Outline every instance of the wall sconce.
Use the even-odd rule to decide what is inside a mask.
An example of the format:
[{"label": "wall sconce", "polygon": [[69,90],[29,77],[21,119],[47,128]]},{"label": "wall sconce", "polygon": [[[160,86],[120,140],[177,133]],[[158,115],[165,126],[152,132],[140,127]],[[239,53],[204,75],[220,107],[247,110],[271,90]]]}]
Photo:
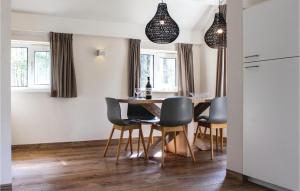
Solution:
[{"label": "wall sconce", "polygon": [[96,52],[96,56],[105,56],[106,54],[105,55],[105,50],[103,49],[97,49]]}]

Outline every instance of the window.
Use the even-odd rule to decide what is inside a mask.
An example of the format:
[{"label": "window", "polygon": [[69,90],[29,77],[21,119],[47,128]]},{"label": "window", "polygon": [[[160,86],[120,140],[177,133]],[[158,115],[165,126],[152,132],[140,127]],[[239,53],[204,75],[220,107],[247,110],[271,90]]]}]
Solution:
[{"label": "window", "polygon": [[150,82],[152,86],[154,91],[168,91],[172,92],[177,91],[177,68],[176,59],[177,55],[176,52],[155,51],[147,50],[142,50],[141,57],[141,76],[140,83],[142,88],[146,86],[147,82],[147,77],[150,77]]},{"label": "window", "polygon": [[49,44],[47,43],[28,42],[22,41],[13,41],[11,49],[11,86],[17,88],[21,87],[31,89],[50,89],[50,68],[51,60]]}]

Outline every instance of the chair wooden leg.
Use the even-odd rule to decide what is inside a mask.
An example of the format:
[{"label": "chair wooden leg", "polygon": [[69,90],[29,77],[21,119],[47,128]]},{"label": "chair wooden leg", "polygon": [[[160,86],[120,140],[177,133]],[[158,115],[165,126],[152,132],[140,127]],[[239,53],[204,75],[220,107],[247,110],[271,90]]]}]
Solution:
[{"label": "chair wooden leg", "polygon": [[164,165],[164,159],[165,151],[164,153],[165,143],[165,133],[163,129],[162,130],[162,138],[161,153],[161,166],[163,169]]},{"label": "chair wooden leg", "polygon": [[[152,139],[153,133],[153,128],[151,127],[149,138],[147,148],[147,155],[149,153],[150,143]],[[152,142],[152,144],[153,144],[153,143]]]},{"label": "chair wooden leg", "polygon": [[199,128],[199,134],[198,132],[200,138],[202,135],[202,130],[200,125]]},{"label": "chair wooden leg", "polygon": [[130,146],[131,156],[133,154],[132,145],[132,130],[129,130],[129,135],[128,139],[125,149],[126,152],[128,149],[129,144]]},{"label": "chair wooden leg", "polygon": [[128,149],[128,148],[130,141],[130,134],[128,137],[128,140],[125,147],[125,151],[129,150]]},{"label": "chair wooden leg", "polygon": [[220,129],[221,143],[221,150],[223,153],[224,147],[224,138],[223,135],[224,137],[223,133],[223,129]]},{"label": "chair wooden leg", "polygon": [[176,135],[177,135],[175,130],[174,135],[174,146],[176,156],[177,154],[177,146]]},{"label": "chair wooden leg", "polygon": [[210,138],[211,152],[211,160],[213,160],[214,156],[214,151],[213,140],[213,136],[212,127],[210,130]]},{"label": "chair wooden leg", "polygon": [[106,145],[103,157],[106,157],[107,151],[111,141],[114,131],[114,126],[111,131],[111,133]]},{"label": "chair wooden leg", "polygon": [[118,163],[120,152],[123,138],[124,131],[123,128],[122,128],[119,142],[117,152],[117,156],[116,163]]},{"label": "chair wooden leg", "polygon": [[[197,126],[196,133],[195,133],[193,142],[194,144],[197,138],[198,134],[198,133],[200,126]],[[201,132],[201,129],[200,130]]]},{"label": "chair wooden leg", "polygon": [[216,128],[216,151],[219,151],[219,130],[220,129]]},{"label": "chair wooden leg", "polygon": [[187,136],[186,129],[183,125],[184,138],[185,137],[188,147],[189,150],[193,161],[193,162],[197,161],[195,159],[194,152],[193,152],[190,144]]},{"label": "chair wooden leg", "polygon": [[131,155],[133,154],[133,150],[132,139],[132,130],[129,130],[130,137],[129,138],[130,147]]},{"label": "chair wooden leg", "polygon": [[140,128],[140,135],[141,139],[144,152],[145,158],[146,159],[148,159],[148,154],[146,149],[145,142],[142,130],[142,128]]},{"label": "chair wooden leg", "polygon": [[138,143],[137,152],[137,157],[139,157],[140,143],[140,137],[141,133],[139,132],[142,130],[139,129]]},{"label": "chair wooden leg", "polygon": [[204,134],[205,137],[207,132],[207,127],[205,127]]},{"label": "chair wooden leg", "polygon": [[154,142],[154,137],[152,135],[151,140],[151,144],[155,143]]}]

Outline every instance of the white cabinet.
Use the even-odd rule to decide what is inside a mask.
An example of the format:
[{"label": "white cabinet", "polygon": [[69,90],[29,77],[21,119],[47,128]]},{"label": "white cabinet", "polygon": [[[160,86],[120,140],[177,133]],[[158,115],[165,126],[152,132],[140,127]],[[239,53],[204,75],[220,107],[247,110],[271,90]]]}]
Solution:
[{"label": "white cabinet", "polygon": [[298,190],[298,184],[299,178],[298,174],[299,152],[299,69],[299,58],[293,58],[289,59],[280,59],[271,61],[248,63],[244,65],[244,106],[243,147],[243,166],[244,174],[250,177],[254,178],[276,185],[293,190]]},{"label": "white cabinet", "polygon": [[269,0],[244,10],[243,18],[244,30],[244,61],[249,62],[257,60],[264,60],[288,57],[299,56],[299,0]]}]

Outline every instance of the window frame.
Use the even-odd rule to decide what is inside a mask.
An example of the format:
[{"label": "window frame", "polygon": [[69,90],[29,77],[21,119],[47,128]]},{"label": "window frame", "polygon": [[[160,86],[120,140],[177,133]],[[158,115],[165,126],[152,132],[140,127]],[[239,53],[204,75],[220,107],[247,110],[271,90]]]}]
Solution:
[{"label": "window frame", "polygon": [[[179,72],[178,74],[179,68],[177,58],[177,51],[160,50],[146,49],[141,49],[141,55],[149,55],[153,56],[153,79],[151,80],[152,82],[152,92],[163,93],[174,93],[178,92],[178,84]],[[156,88],[155,85],[155,65],[160,63],[160,58],[173,59],[175,59],[175,87],[173,88],[168,89],[166,88]],[[142,86],[141,88],[143,88]]]},{"label": "window frame", "polygon": [[[39,92],[50,92],[51,86],[51,81],[50,79],[49,84],[42,84],[44,85],[35,84],[35,52],[51,52],[50,49],[50,44],[47,42],[42,42],[22,41],[12,41],[11,44],[11,48],[13,48],[22,47],[27,48],[27,64],[28,62],[27,73],[28,83],[26,87],[11,86],[12,91],[20,91]],[[50,74],[51,72],[51,61],[50,63]],[[51,54],[50,56],[50,61],[51,59]]]}]

